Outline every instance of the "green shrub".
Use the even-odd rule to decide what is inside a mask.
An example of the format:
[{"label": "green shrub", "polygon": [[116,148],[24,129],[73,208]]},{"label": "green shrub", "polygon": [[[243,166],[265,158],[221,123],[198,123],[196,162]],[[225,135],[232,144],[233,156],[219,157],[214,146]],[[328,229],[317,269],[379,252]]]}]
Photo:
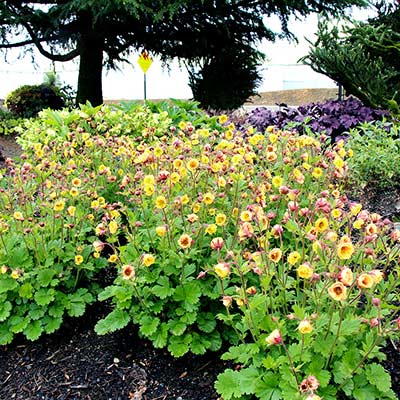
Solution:
[{"label": "green shrub", "polygon": [[35,116],[42,110],[47,108],[54,109],[62,109],[65,105],[64,100],[57,87],[44,84],[38,85],[24,85],[7,95],[5,102],[6,107],[14,116],[26,118],[30,118]]},{"label": "green shrub", "polygon": [[16,118],[11,112],[4,110],[0,108],[0,135],[14,135],[19,133],[19,129],[22,124],[23,124],[24,120],[23,118]]},{"label": "green shrub", "polygon": [[233,110],[240,107],[252,96],[256,94],[256,90],[262,80],[257,68],[260,61],[260,54],[252,52],[236,52],[231,50],[229,51],[221,51],[218,55],[207,60],[199,71],[189,70],[189,85],[192,91],[194,100],[200,103],[201,107],[206,109],[223,110]]},{"label": "green shrub", "polygon": [[374,123],[365,123],[354,129],[349,130],[351,139],[347,142],[347,147],[352,150],[353,156],[349,160],[350,174],[349,178],[350,182],[357,183],[356,187],[361,187],[366,184],[371,184],[378,187],[384,188],[398,185],[400,181],[400,134],[398,125],[390,123],[380,122]]}]

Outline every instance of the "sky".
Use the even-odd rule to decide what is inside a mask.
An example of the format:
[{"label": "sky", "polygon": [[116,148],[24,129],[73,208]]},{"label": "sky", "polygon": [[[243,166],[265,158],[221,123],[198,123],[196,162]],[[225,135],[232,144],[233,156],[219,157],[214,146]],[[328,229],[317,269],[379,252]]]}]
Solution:
[{"label": "sky", "polygon": [[[318,19],[317,15],[311,15],[301,20],[291,19],[289,27],[298,39],[299,43],[290,43],[286,40],[279,40],[274,43],[265,41],[260,44],[259,49],[266,54],[267,59],[261,67],[262,82],[257,92],[304,88],[333,88],[337,84],[325,76],[314,72],[311,68],[297,63],[298,59],[308,53],[309,45],[305,38],[314,39],[317,28]],[[24,84],[38,84],[43,82],[44,73],[53,69],[51,61],[40,55],[36,55],[36,67],[31,61],[30,55],[19,60],[20,51],[17,49],[8,55],[8,63],[4,62],[4,58],[0,56],[0,75],[1,79],[0,92],[0,98],[4,98],[9,92]],[[164,68],[159,60],[153,58],[153,62],[146,75],[146,90],[148,99],[167,98],[192,98],[192,93],[188,85],[188,74],[184,68],[180,68],[177,60],[170,64],[168,70]],[[142,99],[144,92],[144,75],[138,64],[139,54],[135,54],[130,57],[131,65],[124,63],[118,71],[104,71],[103,78],[103,93],[104,99]],[[78,74],[78,63],[74,61],[66,63],[55,63],[55,69],[62,82],[75,88]],[[368,11],[356,10],[352,14],[355,19],[364,19],[369,15]],[[279,28],[279,20],[272,16],[268,21],[269,26]]]}]

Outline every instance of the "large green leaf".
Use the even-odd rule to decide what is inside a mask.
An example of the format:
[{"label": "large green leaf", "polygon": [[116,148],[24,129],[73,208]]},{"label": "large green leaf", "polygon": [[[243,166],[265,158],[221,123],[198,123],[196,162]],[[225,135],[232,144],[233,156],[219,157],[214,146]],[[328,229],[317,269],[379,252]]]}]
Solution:
[{"label": "large green leaf", "polygon": [[125,310],[115,309],[103,319],[97,322],[95,326],[95,332],[100,335],[103,335],[123,328],[128,325],[131,319],[129,315]]}]

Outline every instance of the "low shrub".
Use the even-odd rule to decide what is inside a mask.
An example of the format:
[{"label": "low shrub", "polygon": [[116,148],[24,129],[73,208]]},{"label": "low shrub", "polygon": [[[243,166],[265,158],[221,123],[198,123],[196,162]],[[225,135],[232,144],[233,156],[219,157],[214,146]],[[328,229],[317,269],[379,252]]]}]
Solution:
[{"label": "low shrub", "polygon": [[378,122],[374,124],[369,123],[360,125],[356,128],[350,130],[351,139],[347,145],[355,155],[349,160],[350,172],[349,180],[351,184],[357,183],[356,187],[360,188],[367,183],[382,188],[394,186],[398,185],[400,181],[400,137],[398,125],[382,122]]},{"label": "low shrub", "polygon": [[295,108],[285,107],[276,111],[265,108],[257,108],[248,114],[247,123],[262,132],[269,126],[275,126],[281,129],[289,126],[296,129],[301,133],[315,132],[328,134],[333,141],[337,141],[344,137],[348,136],[349,130],[364,122],[371,122],[377,120],[381,120],[389,115],[387,111],[366,107],[358,100],[354,98],[349,98],[343,101],[335,100],[329,100],[324,102],[312,103]]},{"label": "low shrub", "polygon": [[0,107],[0,135],[4,135],[5,136],[10,135],[14,135],[18,133],[20,127],[23,123],[24,119],[20,118],[16,118],[11,112],[4,110]]},{"label": "low shrub", "polygon": [[39,85],[24,85],[7,95],[4,103],[7,109],[15,116],[25,118],[35,117],[38,113],[40,111],[47,108],[54,109],[62,109],[65,105],[63,98],[59,92],[59,88],[43,84]]}]

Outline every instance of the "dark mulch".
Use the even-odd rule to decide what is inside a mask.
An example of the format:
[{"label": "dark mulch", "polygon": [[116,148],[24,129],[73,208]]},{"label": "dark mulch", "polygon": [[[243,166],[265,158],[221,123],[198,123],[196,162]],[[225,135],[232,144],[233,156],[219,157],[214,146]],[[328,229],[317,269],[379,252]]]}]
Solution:
[{"label": "dark mulch", "polygon": [[84,317],[67,320],[62,329],[54,334],[43,337],[35,343],[19,338],[11,345],[2,348],[0,354],[0,399],[31,400],[35,399],[48,400],[72,400],[76,399],[99,400],[156,400],[169,399],[206,400],[219,398],[212,387],[218,373],[224,370],[225,366],[224,362],[220,361],[217,354],[202,356],[188,355],[179,359],[175,359],[163,350],[156,350],[147,341],[139,339],[134,328],[130,326],[120,331],[100,337],[94,333],[93,328],[95,322],[104,311],[91,307]]},{"label": "dark mulch", "polygon": [[[146,341],[138,338],[135,328],[130,326],[120,331],[104,336],[97,336],[93,330],[94,324],[106,311],[92,306],[84,317],[67,320],[61,330],[52,335],[45,336],[35,342],[30,342],[20,337],[15,340],[12,345],[0,347],[0,400],[76,400],[80,399],[93,400],[207,400],[219,399],[213,388],[216,376],[226,368],[227,364],[219,359],[219,354],[209,354],[205,356],[188,355],[179,359],[175,359],[163,350],[156,350]],[[395,219],[399,217],[400,205],[400,187],[385,191],[367,187],[356,196],[369,209]],[[389,341],[385,349],[387,359],[384,363],[385,368],[391,373],[394,391],[400,396],[400,343]],[[0,138],[0,147],[5,157],[16,156],[20,151],[13,138]]]}]

